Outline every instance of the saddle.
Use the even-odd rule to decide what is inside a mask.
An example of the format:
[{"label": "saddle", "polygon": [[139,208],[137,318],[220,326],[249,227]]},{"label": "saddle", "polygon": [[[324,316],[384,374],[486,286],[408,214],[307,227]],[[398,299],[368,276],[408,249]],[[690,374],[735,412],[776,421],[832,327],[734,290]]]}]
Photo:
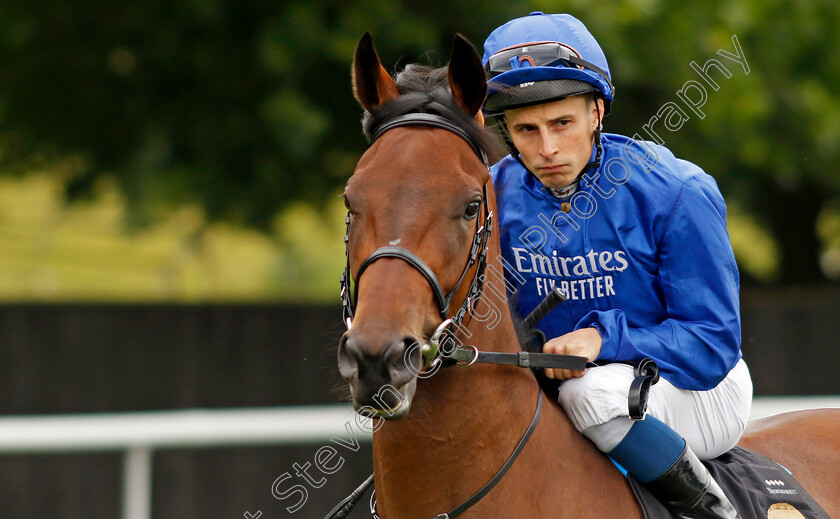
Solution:
[{"label": "saddle", "polygon": [[[738,512],[741,519],[830,519],[829,515],[799,483],[787,469],[770,459],[754,451],[737,446],[719,457],[703,462]],[[628,475],[628,480],[646,519],[671,519],[671,515],[660,502],[637,481]]]}]

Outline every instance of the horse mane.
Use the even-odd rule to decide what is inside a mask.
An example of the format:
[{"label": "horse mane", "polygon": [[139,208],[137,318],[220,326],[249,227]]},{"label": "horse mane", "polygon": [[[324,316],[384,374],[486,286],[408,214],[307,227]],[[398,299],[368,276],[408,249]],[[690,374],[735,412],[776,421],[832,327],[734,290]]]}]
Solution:
[{"label": "horse mane", "polygon": [[487,155],[492,165],[506,154],[497,136],[479,125],[478,121],[466,114],[453,98],[448,81],[448,66],[440,67],[433,67],[414,63],[408,65],[393,78],[400,93],[399,97],[365,114],[362,121],[363,131],[369,140],[383,124],[397,117],[411,113],[428,113],[442,116],[454,122],[468,134]]}]

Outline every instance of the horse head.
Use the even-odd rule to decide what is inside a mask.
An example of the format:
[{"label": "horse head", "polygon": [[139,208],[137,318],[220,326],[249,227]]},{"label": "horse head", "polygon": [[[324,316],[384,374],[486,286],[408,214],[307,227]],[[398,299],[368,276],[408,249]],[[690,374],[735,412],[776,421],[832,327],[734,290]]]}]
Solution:
[{"label": "horse head", "polygon": [[344,195],[348,211],[347,230],[347,267],[342,285],[348,331],[341,338],[338,350],[339,371],[350,387],[355,408],[366,415],[390,419],[402,418],[408,413],[419,377],[423,377],[436,362],[428,344],[445,319],[462,317],[480,267],[475,248],[486,255],[490,217],[487,191],[492,191],[485,153],[496,142],[484,130],[480,109],[486,93],[485,77],[479,56],[466,38],[456,36],[448,69],[428,69],[412,78],[408,67],[395,82],[380,62],[368,32],[357,45],[352,71],[354,96],[366,111],[364,126],[372,142],[347,183]]}]

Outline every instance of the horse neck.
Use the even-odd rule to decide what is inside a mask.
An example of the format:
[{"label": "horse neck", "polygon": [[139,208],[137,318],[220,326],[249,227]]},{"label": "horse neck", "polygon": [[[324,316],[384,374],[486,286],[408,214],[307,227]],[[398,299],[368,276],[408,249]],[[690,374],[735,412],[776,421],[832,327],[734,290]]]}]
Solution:
[{"label": "horse neck", "polygon": [[[374,435],[374,463],[378,505],[381,517],[432,517],[462,502],[480,488],[501,468],[533,418],[538,398],[544,398],[530,370],[509,366],[475,364],[468,367],[448,367],[419,382],[410,413],[402,420],[384,423]],[[558,486],[568,477],[570,493],[563,499],[574,499],[574,490],[586,485],[597,487],[609,469],[618,474],[573,427],[557,405],[544,401],[540,424],[529,441],[540,449],[525,450],[516,465],[531,473],[530,480],[537,476]],[[464,345],[473,345],[483,351],[514,352],[520,349],[511,314],[507,304],[498,236],[494,230],[488,250],[488,271],[481,301],[460,338]],[[569,466],[582,468],[558,474],[553,459],[563,459]],[[429,489],[428,494],[418,495],[418,489]],[[496,209],[490,188],[491,210]],[[506,477],[510,481],[516,481],[512,471]],[[558,496],[557,487],[553,486],[552,494]],[[489,499],[484,499],[481,506],[488,506]]]},{"label": "horse neck", "polygon": [[[415,517],[422,505],[417,501],[429,498],[429,511],[417,514],[430,517],[447,510],[439,510],[443,491],[466,498],[487,482],[487,471],[497,472],[532,418],[537,396],[537,386],[532,376],[525,370],[475,364],[469,367],[444,367],[429,378],[419,380],[409,415],[402,420],[384,423],[374,435],[374,468],[380,516],[384,518]],[[505,305],[500,323],[491,328],[473,318],[465,328],[471,337],[458,337],[466,345],[474,345],[482,351],[504,351],[516,346],[516,337],[509,311]],[[418,496],[416,488],[433,489],[428,496]]]}]

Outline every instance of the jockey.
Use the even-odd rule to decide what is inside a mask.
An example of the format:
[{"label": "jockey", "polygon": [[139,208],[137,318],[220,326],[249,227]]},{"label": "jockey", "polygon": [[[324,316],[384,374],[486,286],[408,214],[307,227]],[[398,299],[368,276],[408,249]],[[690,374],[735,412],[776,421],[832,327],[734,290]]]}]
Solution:
[{"label": "jockey", "polygon": [[[740,348],[739,275],[727,229],[725,203],[714,179],[692,163],[677,158],[663,146],[601,131],[602,118],[610,113],[615,93],[605,55],[586,27],[571,15],[534,13],[499,26],[485,41],[483,62],[489,83],[484,115],[495,119],[511,154],[492,167],[499,212],[502,251],[519,313],[525,316],[557,285],[569,298],[538,325],[547,337],[543,352],[583,356],[598,365],[581,372],[546,369],[546,376],[559,384],[559,403],[578,430],[657,497],[676,518],[737,518],[736,511],[699,459],[715,458],[735,445],[745,428],[751,406],[752,382]],[[656,361],[662,379],[650,388],[647,416],[630,419],[627,396],[634,377],[634,363],[644,357]]]}]

